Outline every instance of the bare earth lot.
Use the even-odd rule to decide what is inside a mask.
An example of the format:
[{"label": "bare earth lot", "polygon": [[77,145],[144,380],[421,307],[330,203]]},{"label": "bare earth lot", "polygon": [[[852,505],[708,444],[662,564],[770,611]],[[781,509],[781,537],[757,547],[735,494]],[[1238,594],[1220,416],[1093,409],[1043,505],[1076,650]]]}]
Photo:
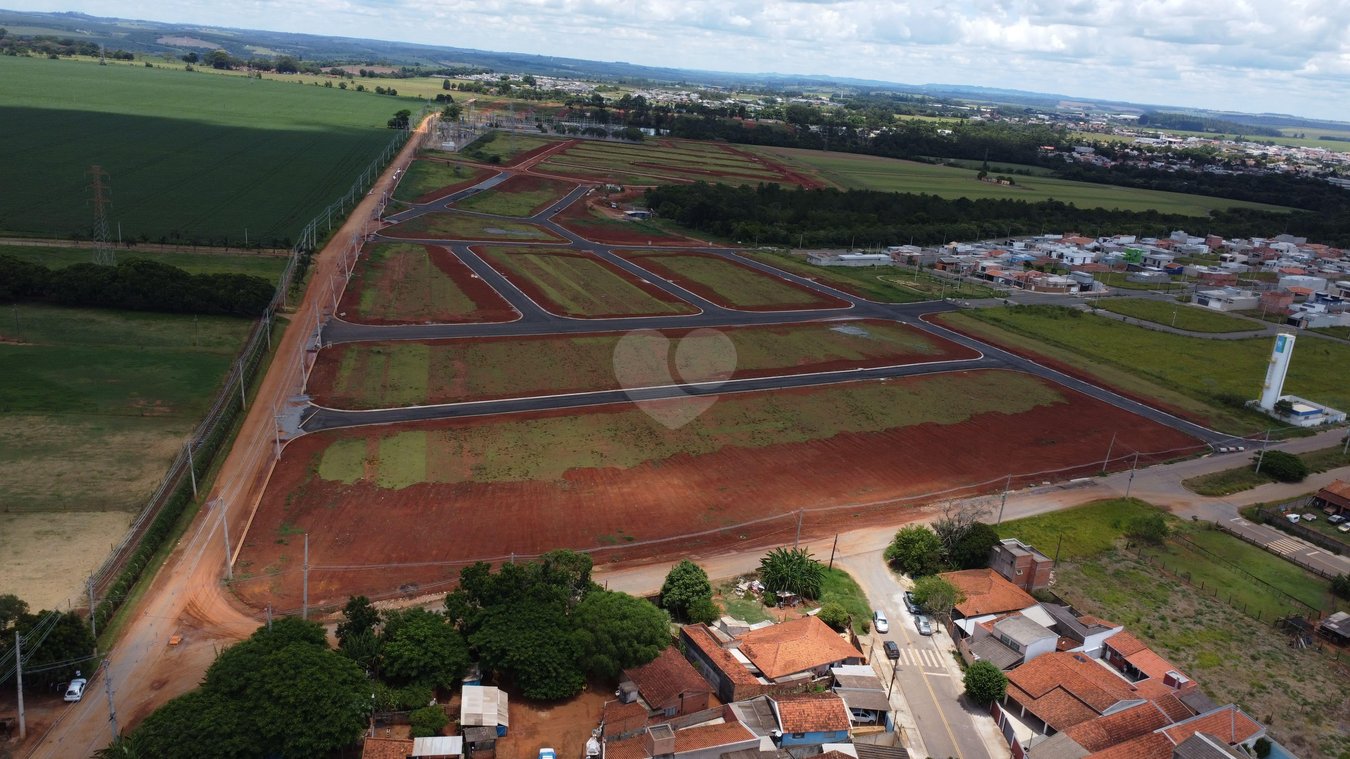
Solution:
[{"label": "bare earth lot", "polygon": [[482,247],[473,250],[543,308],[558,315],[576,318],[604,318],[630,316],[696,314],[696,308],[608,262],[578,249],[532,247]]},{"label": "bare earth lot", "polygon": [[371,324],[444,323],[508,321],[517,317],[516,312],[495,290],[480,279],[449,250],[441,246],[393,243],[369,246],[358,260],[353,278],[344,292],[338,311],[346,321]]}]

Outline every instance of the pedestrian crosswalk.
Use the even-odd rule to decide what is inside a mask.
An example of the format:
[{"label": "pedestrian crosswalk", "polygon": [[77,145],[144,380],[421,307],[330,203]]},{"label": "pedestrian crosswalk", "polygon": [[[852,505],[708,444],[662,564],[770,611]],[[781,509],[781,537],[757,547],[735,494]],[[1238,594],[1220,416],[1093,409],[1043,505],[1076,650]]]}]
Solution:
[{"label": "pedestrian crosswalk", "polygon": [[1295,540],[1287,538],[1280,538],[1266,545],[1268,549],[1283,556],[1306,548],[1303,544]]},{"label": "pedestrian crosswalk", "polygon": [[940,669],[946,668],[941,653],[930,648],[919,648],[901,647],[900,651],[901,657],[898,663],[902,667],[907,666]]}]

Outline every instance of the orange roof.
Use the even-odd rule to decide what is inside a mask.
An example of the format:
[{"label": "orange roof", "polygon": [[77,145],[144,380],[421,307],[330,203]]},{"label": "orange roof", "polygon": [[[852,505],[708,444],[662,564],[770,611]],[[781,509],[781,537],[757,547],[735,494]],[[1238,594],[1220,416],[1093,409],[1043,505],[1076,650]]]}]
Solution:
[{"label": "orange roof", "polygon": [[1104,666],[1079,653],[1055,652],[1040,656],[1008,673],[1009,695],[1056,730],[1065,730],[1070,726],[1098,716],[1119,702],[1139,698],[1134,688]]},{"label": "orange roof", "polygon": [[812,693],[774,697],[782,730],[789,733],[847,731],[850,726],[850,718],[842,698],[833,693]]},{"label": "orange roof", "polygon": [[621,701],[615,700],[605,703],[602,710],[603,720],[608,723],[615,723],[638,717],[645,719],[648,715],[648,709],[636,701],[625,703]]},{"label": "orange roof", "polygon": [[1343,481],[1338,479],[1323,488],[1318,492],[1334,495],[1346,499],[1350,499],[1350,482]]},{"label": "orange roof", "polygon": [[1150,733],[1116,745],[1105,750],[1090,754],[1086,759],[1172,759],[1174,744],[1160,733]]},{"label": "orange roof", "polygon": [[1304,296],[1312,295],[1314,291],[1311,288],[1299,286],[1291,286],[1286,288],[1290,294]]},{"label": "orange roof", "polygon": [[[1174,672],[1181,676],[1186,677],[1176,666],[1152,650],[1146,648],[1126,657],[1127,661],[1142,673],[1149,679],[1144,682],[1155,680],[1160,683],[1168,672]],[[1182,688],[1183,691],[1196,686],[1192,679],[1187,687]]]},{"label": "orange roof", "polygon": [[1147,646],[1136,638],[1132,633],[1123,630],[1106,639],[1105,644],[1122,656],[1127,658],[1133,654],[1142,650],[1146,650]]},{"label": "orange roof", "polygon": [[995,614],[1024,609],[1036,604],[1037,600],[990,568],[941,573],[940,577],[951,583],[964,593],[967,599],[955,607],[965,618],[988,614]]},{"label": "orange roof", "polygon": [[366,737],[364,741],[362,759],[404,759],[412,753],[414,742],[410,739],[375,737]]},{"label": "orange roof", "polygon": [[643,698],[655,709],[662,709],[675,702],[685,693],[713,693],[710,685],[674,647],[667,647],[652,661],[640,667],[624,670],[624,675],[633,681]]},{"label": "orange roof", "polygon": [[741,650],[767,678],[777,678],[825,665],[853,658],[862,659],[861,653],[815,616],[807,616],[798,619],[748,632],[741,637]]},{"label": "orange roof", "polygon": [[1199,732],[1215,736],[1231,745],[1248,741],[1264,731],[1264,727],[1250,718],[1236,706],[1230,704],[1205,714],[1197,716],[1160,731],[1168,737],[1173,743],[1178,744]]},{"label": "orange roof", "polygon": [[675,732],[675,754],[733,744],[758,738],[739,722],[732,721],[683,729]]},{"label": "orange roof", "polygon": [[648,753],[646,749],[646,734],[642,734],[619,741],[607,741],[605,745],[605,759],[648,759]]},{"label": "orange roof", "polygon": [[1077,743],[1089,752],[1102,751],[1113,746],[1149,733],[1172,724],[1172,720],[1152,703],[1144,703],[1107,716],[1098,717],[1066,728],[1064,732]]},{"label": "orange roof", "polygon": [[704,654],[732,683],[752,685],[758,684],[759,680],[731,654],[723,648],[704,623],[685,626],[682,630],[696,648]]}]

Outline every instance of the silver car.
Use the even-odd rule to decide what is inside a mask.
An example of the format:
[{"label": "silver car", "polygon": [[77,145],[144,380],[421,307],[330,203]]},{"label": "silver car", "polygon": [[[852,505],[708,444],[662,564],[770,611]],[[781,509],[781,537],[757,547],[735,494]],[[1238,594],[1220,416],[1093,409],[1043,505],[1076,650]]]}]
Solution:
[{"label": "silver car", "polygon": [[873,626],[877,633],[887,633],[889,630],[889,623],[883,611],[879,610],[874,610],[873,621]]},{"label": "silver car", "polygon": [[934,632],[931,620],[926,615],[918,614],[914,618],[916,628],[919,634],[925,636],[931,636]]}]

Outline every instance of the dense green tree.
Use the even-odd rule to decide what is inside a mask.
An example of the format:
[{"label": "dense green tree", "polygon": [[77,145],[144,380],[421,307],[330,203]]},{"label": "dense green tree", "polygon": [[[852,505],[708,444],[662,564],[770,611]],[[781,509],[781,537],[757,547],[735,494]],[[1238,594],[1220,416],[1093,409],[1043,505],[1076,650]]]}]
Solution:
[{"label": "dense green tree", "polygon": [[706,572],[692,561],[685,559],[674,565],[665,578],[660,594],[660,604],[678,621],[693,621],[690,614],[691,607],[697,602],[704,599],[712,601],[712,588]]},{"label": "dense green tree", "polygon": [[411,727],[411,737],[415,738],[436,736],[441,735],[443,728],[450,722],[443,707],[435,705],[427,705],[414,710],[409,714],[409,720]]},{"label": "dense green tree", "polygon": [[958,569],[974,569],[988,566],[991,551],[1000,539],[997,530],[991,525],[981,522],[975,522],[955,541],[948,554],[948,563]]},{"label": "dense green tree", "polygon": [[846,629],[849,623],[849,615],[846,609],[842,605],[833,602],[823,604],[818,615],[819,619],[832,628],[838,631],[842,631]]},{"label": "dense green tree", "polygon": [[542,700],[556,700],[573,696],[585,686],[585,673],[580,663],[580,655],[565,604],[560,600],[522,600],[515,603],[492,606],[483,611],[476,630],[468,637],[483,664],[491,669],[512,675],[525,697]]},{"label": "dense green tree", "polygon": [[898,571],[916,577],[932,574],[941,570],[943,558],[943,547],[940,539],[934,531],[923,525],[912,525],[899,529],[883,554],[885,560]]},{"label": "dense green tree", "polygon": [[363,595],[349,597],[341,613],[342,621],[337,624],[335,634],[341,648],[345,647],[348,640],[354,635],[373,634],[381,621],[381,615],[371,602],[369,598]]},{"label": "dense green tree", "polygon": [[[78,670],[87,674],[95,662],[91,661],[96,642],[87,623],[80,615],[72,611],[62,613],[44,610],[35,613],[20,612],[11,624],[0,639],[0,669],[4,668],[3,662],[13,660],[14,631],[26,637],[39,626],[53,624],[40,645],[32,649],[25,647],[24,656],[27,661],[24,678],[25,689],[35,688],[72,679]],[[9,595],[8,605],[10,614],[27,605]],[[53,623],[47,621],[52,615],[56,615]],[[12,675],[0,682],[11,682]]]},{"label": "dense green tree", "polygon": [[965,594],[942,577],[935,575],[928,575],[916,581],[912,592],[916,603],[928,614],[943,621],[950,620],[953,608],[965,600]]},{"label": "dense green tree", "polygon": [[1306,463],[1299,456],[1282,451],[1265,451],[1264,454],[1259,454],[1253,458],[1253,462],[1260,461],[1261,471],[1280,482],[1302,482],[1309,475],[1309,469]]},{"label": "dense green tree", "polygon": [[6,633],[10,631],[10,626],[28,611],[28,604],[18,597],[12,594],[0,594],[0,633]]},{"label": "dense green tree", "polygon": [[816,599],[820,596],[824,575],[824,566],[805,549],[775,548],[760,560],[759,576],[768,591],[775,592],[788,592],[797,594],[805,598]]},{"label": "dense green tree", "polygon": [[643,599],[619,592],[596,590],[586,596],[572,614],[582,666],[590,673],[609,679],[617,678],[621,670],[650,662],[671,642],[669,619],[665,612]]},{"label": "dense green tree", "polygon": [[419,607],[389,613],[383,644],[382,674],[398,683],[421,683],[443,688],[450,688],[457,684],[469,666],[469,655],[467,645],[458,629],[451,625],[445,616]]},{"label": "dense green tree", "polygon": [[711,598],[706,599],[698,599],[689,607],[688,614],[688,622],[693,623],[713,624],[723,612]]},{"label": "dense green tree", "polygon": [[978,704],[987,705],[1004,697],[1007,685],[1007,677],[997,666],[987,661],[976,661],[967,668],[963,681],[966,695]]},{"label": "dense green tree", "polygon": [[1340,574],[1332,579],[1330,586],[1332,592],[1338,597],[1344,599],[1350,599],[1350,574]]}]

